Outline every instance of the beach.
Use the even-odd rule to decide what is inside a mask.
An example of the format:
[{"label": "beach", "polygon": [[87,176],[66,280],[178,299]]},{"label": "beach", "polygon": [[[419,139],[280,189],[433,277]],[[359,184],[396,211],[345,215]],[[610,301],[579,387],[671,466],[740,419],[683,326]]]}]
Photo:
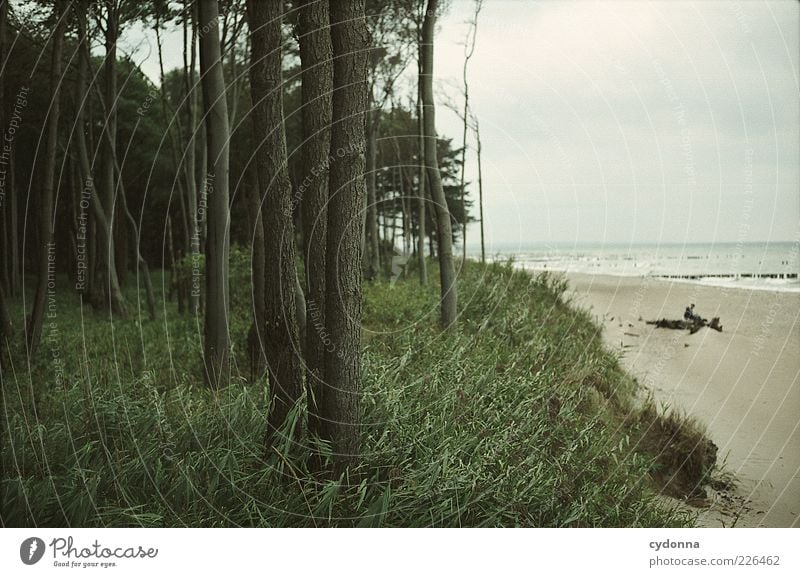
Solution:
[{"label": "beach", "polygon": [[[568,274],[574,304],[590,311],[604,328],[603,337],[608,347],[619,353],[623,366],[653,393],[656,400],[693,417],[706,427],[711,440],[719,447],[718,460],[736,478],[733,490],[712,493],[710,506],[699,509],[700,526],[795,527],[800,523],[800,322],[800,293],[715,287],[638,277]],[[694,302],[698,313],[708,320],[719,316],[724,332],[704,328],[692,336],[689,331],[662,329],[646,324],[648,320],[681,318],[685,307]]]}]

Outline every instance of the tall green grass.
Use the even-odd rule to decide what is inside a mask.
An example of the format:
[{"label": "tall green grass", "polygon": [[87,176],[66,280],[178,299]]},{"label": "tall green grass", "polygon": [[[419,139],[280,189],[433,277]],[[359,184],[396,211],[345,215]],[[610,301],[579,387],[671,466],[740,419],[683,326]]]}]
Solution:
[{"label": "tall green grass", "polygon": [[[683,526],[693,523],[688,515],[665,505],[654,490],[654,482],[681,470],[680,458],[653,426],[659,415],[644,416],[636,404],[637,385],[621,371],[615,358],[602,347],[598,326],[565,299],[565,282],[547,275],[532,277],[501,264],[482,266],[470,262],[459,274],[460,330],[444,333],[438,329],[438,287],[421,287],[414,278],[365,286],[363,344],[363,456],[361,466],[346,479],[323,478],[309,472],[301,409],[293,411],[275,451],[265,455],[263,449],[269,395],[265,383],[237,379],[215,395],[201,385],[199,320],[176,315],[174,303],[164,303],[155,322],[135,317],[110,323],[108,316],[80,307],[78,298],[66,290],[59,292],[57,322],[59,334],[28,367],[22,350],[15,351],[13,367],[2,374],[5,404],[0,515],[5,526]],[[241,269],[234,280],[234,347],[243,364],[249,314],[249,283]],[[53,348],[60,350],[60,379],[56,380]]]}]

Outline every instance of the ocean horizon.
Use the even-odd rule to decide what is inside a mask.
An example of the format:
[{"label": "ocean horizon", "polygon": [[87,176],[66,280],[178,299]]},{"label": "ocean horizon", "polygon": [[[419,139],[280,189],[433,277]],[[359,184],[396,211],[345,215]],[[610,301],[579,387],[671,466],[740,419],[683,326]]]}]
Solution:
[{"label": "ocean horizon", "polygon": [[[656,243],[522,243],[494,244],[491,251],[487,249],[487,261],[513,259],[516,267],[527,270],[632,277],[647,277],[722,287],[789,292],[800,292],[800,243],[793,241],[769,242]],[[480,247],[467,246],[467,255],[472,258],[479,257]]]}]

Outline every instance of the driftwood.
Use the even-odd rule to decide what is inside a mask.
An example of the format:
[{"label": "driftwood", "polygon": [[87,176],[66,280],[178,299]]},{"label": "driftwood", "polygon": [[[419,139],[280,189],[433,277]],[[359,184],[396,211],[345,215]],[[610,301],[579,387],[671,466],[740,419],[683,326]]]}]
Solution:
[{"label": "driftwood", "polygon": [[702,328],[707,327],[722,333],[722,326],[719,317],[714,317],[710,322],[706,319],[698,317],[691,321],[685,320],[675,320],[663,319],[652,321],[647,321],[647,324],[654,325],[658,328],[663,328],[683,330],[689,330],[690,334],[694,334]]}]

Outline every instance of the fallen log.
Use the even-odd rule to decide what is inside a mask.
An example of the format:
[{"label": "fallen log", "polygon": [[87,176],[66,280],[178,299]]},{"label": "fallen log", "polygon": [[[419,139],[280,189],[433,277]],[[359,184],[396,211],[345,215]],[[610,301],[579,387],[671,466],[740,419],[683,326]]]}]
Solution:
[{"label": "fallen log", "polygon": [[722,333],[722,326],[719,317],[714,317],[710,322],[706,319],[701,318],[697,318],[691,321],[683,320],[672,320],[664,318],[657,320],[646,321],[647,324],[654,325],[658,328],[664,328],[680,330],[689,330],[690,334],[694,334],[702,328],[707,327]]}]

